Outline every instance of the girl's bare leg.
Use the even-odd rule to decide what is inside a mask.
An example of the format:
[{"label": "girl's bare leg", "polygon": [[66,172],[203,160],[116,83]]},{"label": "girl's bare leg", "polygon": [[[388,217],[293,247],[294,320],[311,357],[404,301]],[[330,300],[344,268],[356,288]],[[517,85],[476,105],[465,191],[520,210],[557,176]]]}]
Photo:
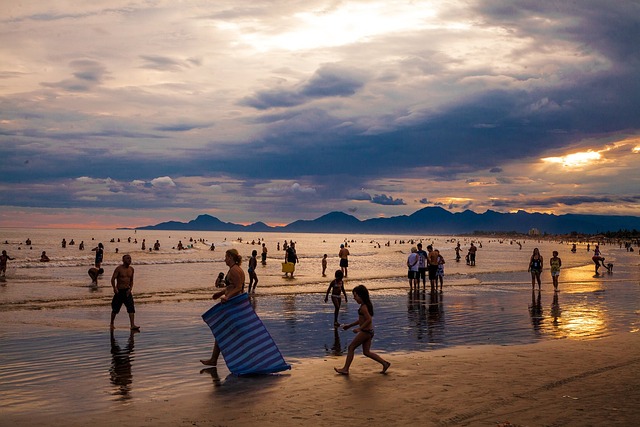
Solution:
[{"label": "girl's bare leg", "polygon": [[340,326],[338,320],[339,310],[341,306],[341,300],[335,299],[337,298],[332,297],[333,302],[335,310],[334,311],[334,326],[336,327]]},{"label": "girl's bare leg", "polygon": [[363,343],[363,354],[368,357],[378,362],[383,365],[383,370],[380,372],[385,374],[390,365],[390,362],[386,361],[381,357],[375,353],[370,351],[372,340],[370,336],[367,341]]},{"label": "girl's bare leg", "polygon": [[370,340],[370,335],[362,332],[359,332],[350,344],[348,348],[348,352],[346,360],[344,365],[341,369],[335,368],[333,369],[337,372],[344,375],[349,375],[349,369],[354,357],[355,349],[361,345],[367,340],[371,341]]}]

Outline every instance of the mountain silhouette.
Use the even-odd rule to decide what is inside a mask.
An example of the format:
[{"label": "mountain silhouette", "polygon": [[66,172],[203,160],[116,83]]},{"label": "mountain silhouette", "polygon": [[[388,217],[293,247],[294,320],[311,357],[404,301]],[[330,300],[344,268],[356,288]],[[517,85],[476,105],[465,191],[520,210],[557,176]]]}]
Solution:
[{"label": "mountain silhouette", "polygon": [[341,212],[331,212],[313,220],[297,220],[285,226],[272,227],[262,222],[246,225],[224,222],[208,214],[199,215],[196,219],[186,223],[171,221],[137,228],[143,230],[233,231],[267,232],[325,233],[410,234],[463,234],[477,232],[508,232],[527,233],[532,229],[537,229],[540,233],[557,234],[568,234],[574,232],[586,234],[595,234],[611,231],[640,229],[640,217],[631,216],[597,215],[529,213],[521,210],[515,213],[501,213],[489,210],[481,214],[468,210],[461,212],[453,213],[439,207],[426,207],[411,214],[385,218],[373,218],[362,221],[351,215]]}]

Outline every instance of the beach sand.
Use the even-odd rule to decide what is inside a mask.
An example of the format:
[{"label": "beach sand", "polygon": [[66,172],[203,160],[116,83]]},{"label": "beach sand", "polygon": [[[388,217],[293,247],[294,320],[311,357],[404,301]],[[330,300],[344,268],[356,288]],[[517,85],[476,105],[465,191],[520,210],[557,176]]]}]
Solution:
[{"label": "beach sand", "polygon": [[594,340],[552,340],[529,345],[456,347],[432,351],[383,355],[393,364],[386,375],[380,374],[380,365],[357,352],[349,377],[334,374],[333,367],[342,365],[344,358],[302,359],[295,362],[291,371],[278,375],[243,378],[229,377],[220,382],[213,374],[211,388],[173,399],[132,403],[113,410],[80,415],[58,414],[41,418],[35,413],[24,416],[3,416],[2,425],[27,426],[36,425],[95,426],[289,426],[380,425],[561,426],[631,426],[640,423],[640,342],[637,333],[624,333]]}]

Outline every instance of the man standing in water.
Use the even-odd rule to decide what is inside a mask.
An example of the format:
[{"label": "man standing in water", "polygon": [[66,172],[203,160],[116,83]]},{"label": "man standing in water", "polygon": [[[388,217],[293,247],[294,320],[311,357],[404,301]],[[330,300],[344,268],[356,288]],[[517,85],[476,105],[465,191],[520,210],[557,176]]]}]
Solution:
[{"label": "man standing in water", "polygon": [[340,267],[344,278],[348,277],[348,256],[350,255],[349,250],[345,247],[344,243],[340,245],[340,250],[338,255],[340,260]]},{"label": "man standing in water", "polygon": [[112,309],[110,326],[111,330],[115,329],[114,322],[116,316],[124,303],[130,320],[130,329],[133,331],[139,331],[140,327],[135,325],[134,321],[135,313],[134,302],[132,292],[134,281],[134,270],[131,266],[132,259],[130,255],[126,254],[122,258],[123,263],[115,269],[111,279],[111,283],[113,288],[114,294],[112,301]]}]

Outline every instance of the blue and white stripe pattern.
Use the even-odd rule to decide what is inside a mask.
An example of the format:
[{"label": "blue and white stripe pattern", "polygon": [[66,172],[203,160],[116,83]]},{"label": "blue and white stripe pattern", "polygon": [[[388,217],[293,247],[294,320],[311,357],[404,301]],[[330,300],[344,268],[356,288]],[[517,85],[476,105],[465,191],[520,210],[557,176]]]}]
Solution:
[{"label": "blue and white stripe pattern", "polygon": [[268,331],[251,306],[248,294],[243,293],[229,299],[226,303],[218,303],[202,315],[203,320],[209,325],[219,346],[228,368],[234,375],[261,374],[268,374],[290,369]]}]

